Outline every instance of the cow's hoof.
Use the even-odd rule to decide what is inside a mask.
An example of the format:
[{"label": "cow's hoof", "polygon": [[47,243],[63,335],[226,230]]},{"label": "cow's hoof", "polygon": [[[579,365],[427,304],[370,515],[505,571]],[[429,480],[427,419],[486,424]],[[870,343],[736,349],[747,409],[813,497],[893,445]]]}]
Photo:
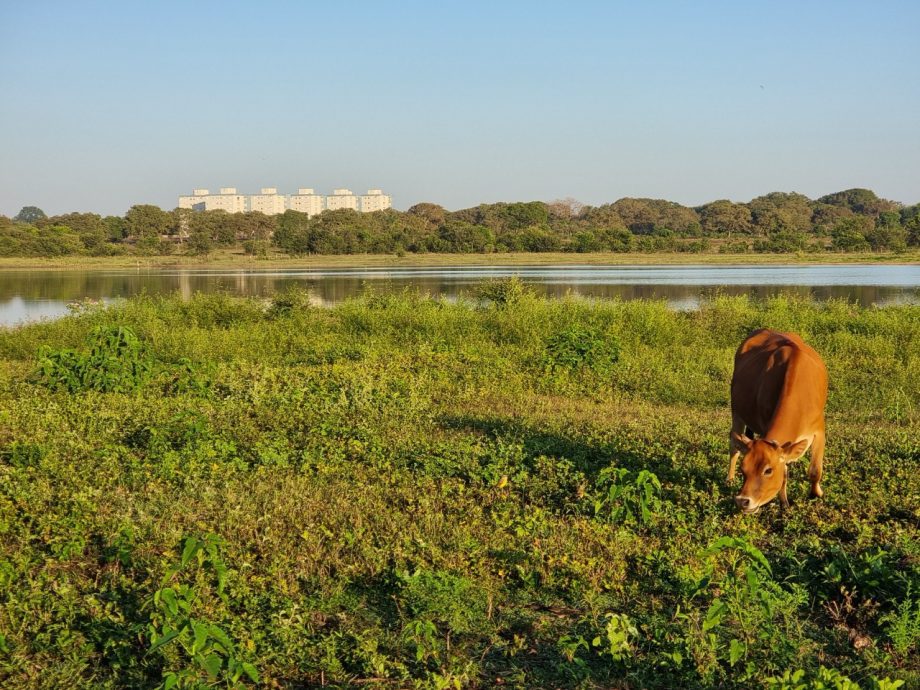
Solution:
[{"label": "cow's hoof", "polygon": [[817,499],[823,497],[824,493],[819,484],[812,487],[810,494],[810,499]]}]

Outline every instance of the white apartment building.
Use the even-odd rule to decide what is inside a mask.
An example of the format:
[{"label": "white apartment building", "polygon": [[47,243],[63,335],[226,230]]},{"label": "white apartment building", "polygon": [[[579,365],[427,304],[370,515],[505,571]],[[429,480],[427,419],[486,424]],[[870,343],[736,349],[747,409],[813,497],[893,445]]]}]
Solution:
[{"label": "white apartment building", "polygon": [[192,195],[179,195],[179,208],[200,211],[206,210],[206,199],[209,195],[209,189],[194,189]]},{"label": "white apartment building", "polygon": [[391,208],[392,204],[390,195],[384,195],[381,189],[369,189],[367,194],[359,196],[359,201],[358,210],[365,213],[379,211]]},{"label": "white apartment building", "polygon": [[296,195],[291,195],[288,199],[288,209],[305,213],[311,216],[321,214],[325,205],[323,196],[314,193],[314,189],[310,188],[299,188]]},{"label": "white apartment building", "polygon": [[343,188],[341,189],[334,189],[332,194],[326,197],[326,210],[334,210],[345,209],[358,210],[358,197],[349,190]]},{"label": "white apartment building", "polygon": [[276,188],[262,188],[260,194],[249,196],[248,210],[261,212],[266,215],[275,215],[283,213],[286,209],[286,200],[284,196],[278,195]]},{"label": "white apartment building", "polygon": [[259,194],[249,195],[240,195],[235,187],[220,188],[219,194],[211,194],[209,190],[202,188],[194,189],[192,195],[179,195],[179,208],[201,211],[223,210],[229,213],[239,213],[255,211],[270,215],[280,214],[287,210],[301,211],[311,216],[320,214],[325,210],[349,209],[364,212],[372,212],[392,208],[391,196],[385,194],[379,189],[369,189],[366,195],[357,196],[351,190],[343,188],[333,190],[332,194],[325,196],[316,194],[313,188],[299,188],[296,194],[288,196],[278,194],[277,188],[262,188]]},{"label": "white apartment building", "polygon": [[193,190],[193,196],[179,196],[179,208],[190,208],[196,210],[221,210],[231,213],[238,213],[247,211],[248,202],[247,197],[237,193],[237,189],[232,187],[220,188],[219,194],[209,194],[208,189],[199,189]]}]

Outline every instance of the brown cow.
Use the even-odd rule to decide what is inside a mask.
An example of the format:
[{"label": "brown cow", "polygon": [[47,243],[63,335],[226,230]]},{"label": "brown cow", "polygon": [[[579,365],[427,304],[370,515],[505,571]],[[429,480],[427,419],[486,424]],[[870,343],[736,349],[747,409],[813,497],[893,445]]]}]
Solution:
[{"label": "brown cow", "polygon": [[[827,372],[821,357],[797,335],[762,329],[751,333],[736,352],[731,388],[732,429],[730,436],[730,463],[727,481],[733,482],[738,455],[744,453],[741,468],[745,483],[735,501],[743,513],[754,513],[779,493],[783,507],[789,506],[786,489],[788,463],[798,459],[811,447],[811,460],[808,471],[813,498],[824,495],[820,485],[825,444],[825,425],[824,412],[828,388]],[[752,431],[756,440],[745,435],[745,426]]]}]

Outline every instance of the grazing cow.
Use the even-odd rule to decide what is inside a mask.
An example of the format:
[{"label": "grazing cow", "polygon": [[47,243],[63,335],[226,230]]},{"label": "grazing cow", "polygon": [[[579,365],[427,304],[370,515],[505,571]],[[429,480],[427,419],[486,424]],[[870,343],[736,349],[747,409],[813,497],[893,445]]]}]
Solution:
[{"label": "grazing cow", "polygon": [[[732,427],[730,437],[730,459],[728,482],[734,481],[737,458],[743,453],[741,469],[744,480],[742,490],[734,500],[743,513],[754,513],[779,493],[783,507],[789,507],[786,488],[789,463],[800,458],[811,446],[811,459],[808,471],[812,498],[824,495],[820,485],[825,444],[825,423],[824,412],[828,388],[827,372],[821,357],[797,335],[762,329],[751,333],[736,352],[731,388]],[[750,436],[744,431],[746,427],[753,432]]]}]

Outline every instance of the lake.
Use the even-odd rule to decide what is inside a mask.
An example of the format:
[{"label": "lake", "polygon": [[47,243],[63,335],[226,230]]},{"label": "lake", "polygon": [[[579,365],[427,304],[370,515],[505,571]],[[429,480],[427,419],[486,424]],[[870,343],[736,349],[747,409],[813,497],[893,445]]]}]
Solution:
[{"label": "lake", "polygon": [[718,265],[605,266],[587,265],[541,266],[490,266],[234,270],[169,269],[42,271],[7,270],[0,272],[0,325],[12,325],[67,314],[67,303],[87,298],[110,301],[145,292],[151,294],[225,291],[238,295],[264,296],[289,286],[298,285],[309,288],[316,304],[331,305],[370,289],[389,292],[413,288],[452,299],[469,292],[479,282],[516,275],[547,296],[561,296],[571,293],[591,298],[620,299],[653,298],[664,299],[677,309],[693,309],[703,297],[714,293],[747,294],[764,297],[787,291],[818,299],[843,298],[863,305],[905,303],[920,304],[920,265],[767,265],[746,266]]}]

